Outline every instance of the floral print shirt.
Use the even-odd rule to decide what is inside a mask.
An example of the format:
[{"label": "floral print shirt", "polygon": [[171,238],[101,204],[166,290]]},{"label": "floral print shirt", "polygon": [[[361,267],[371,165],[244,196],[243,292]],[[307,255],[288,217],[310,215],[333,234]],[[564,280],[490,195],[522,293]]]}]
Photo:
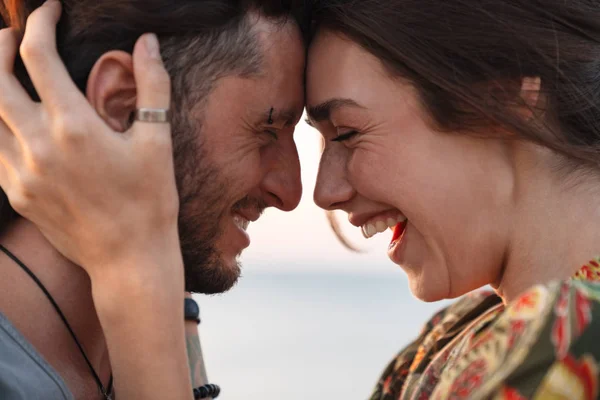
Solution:
[{"label": "floral print shirt", "polygon": [[369,400],[480,399],[507,400],[538,399],[599,400],[600,348],[600,257],[583,266],[571,280],[533,287],[507,306],[493,292],[485,291],[471,293],[437,314],[427,323],[418,339],[401,351],[385,370]]}]

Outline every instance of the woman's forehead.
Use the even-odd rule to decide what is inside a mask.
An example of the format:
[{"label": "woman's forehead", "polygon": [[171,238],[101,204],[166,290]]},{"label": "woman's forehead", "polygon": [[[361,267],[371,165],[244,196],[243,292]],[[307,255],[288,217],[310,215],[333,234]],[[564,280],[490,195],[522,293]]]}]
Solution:
[{"label": "woman's forehead", "polygon": [[310,107],[335,99],[349,99],[359,103],[367,97],[389,90],[394,83],[380,61],[374,56],[365,50],[357,43],[340,34],[325,31],[319,33],[311,45],[309,51],[306,82],[307,104]]}]

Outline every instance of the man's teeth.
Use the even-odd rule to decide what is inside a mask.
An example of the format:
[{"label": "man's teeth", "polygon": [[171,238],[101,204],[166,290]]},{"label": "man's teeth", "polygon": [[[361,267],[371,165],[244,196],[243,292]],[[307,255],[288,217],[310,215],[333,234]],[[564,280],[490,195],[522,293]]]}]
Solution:
[{"label": "man's teeth", "polygon": [[237,227],[245,231],[246,231],[249,225],[249,220],[245,219],[245,218],[238,214],[234,214],[233,216],[233,220]]},{"label": "man's teeth", "polygon": [[398,213],[397,217],[387,217],[389,218],[376,217],[372,219],[362,226],[361,229],[364,237],[368,239],[374,236],[379,233],[383,232],[389,228],[393,228],[399,223],[406,221],[407,218],[402,214]]}]

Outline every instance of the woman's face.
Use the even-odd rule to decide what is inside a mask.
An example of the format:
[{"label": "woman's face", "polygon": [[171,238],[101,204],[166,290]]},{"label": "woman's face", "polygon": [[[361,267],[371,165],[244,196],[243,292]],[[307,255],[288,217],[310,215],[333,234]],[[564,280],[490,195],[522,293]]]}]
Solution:
[{"label": "woman's face", "polygon": [[424,112],[420,107],[416,92],[410,85],[390,77],[376,58],[349,39],[323,30],[314,40],[309,53],[307,99],[310,121],[323,135],[325,142],[314,198],[319,206],[327,210],[339,209],[348,213],[350,222],[369,235],[407,217],[407,221],[396,226],[395,237],[400,236],[388,250],[389,257],[407,272],[413,294],[426,301],[455,297],[500,279],[511,226],[510,218],[513,194],[513,175],[506,144],[494,139],[479,139],[460,133],[438,133],[427,123]]}]

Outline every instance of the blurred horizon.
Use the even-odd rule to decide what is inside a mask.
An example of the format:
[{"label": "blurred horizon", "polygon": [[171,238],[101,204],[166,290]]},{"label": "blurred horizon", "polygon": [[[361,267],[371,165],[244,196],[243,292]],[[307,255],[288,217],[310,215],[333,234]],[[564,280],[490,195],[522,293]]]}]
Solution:
[{"label": "blurred horizon", "polygon": [[384,368],[399,351],[418,336],[422,326],[444,303],[424,303],[415,299],[408,289],[406,277],[398,271],[367,273],[349,273],[342,269],[299,270],[273,269],[249,263],[248,270],[238,284],[228,293],[216,296],[195,296],[201,307],[200,333],[209,382],[220,385],[222,390],[219,400],[240,400],[256,398],[262,400],[303,400],[307,398],[342,400],[366,400]]}]

